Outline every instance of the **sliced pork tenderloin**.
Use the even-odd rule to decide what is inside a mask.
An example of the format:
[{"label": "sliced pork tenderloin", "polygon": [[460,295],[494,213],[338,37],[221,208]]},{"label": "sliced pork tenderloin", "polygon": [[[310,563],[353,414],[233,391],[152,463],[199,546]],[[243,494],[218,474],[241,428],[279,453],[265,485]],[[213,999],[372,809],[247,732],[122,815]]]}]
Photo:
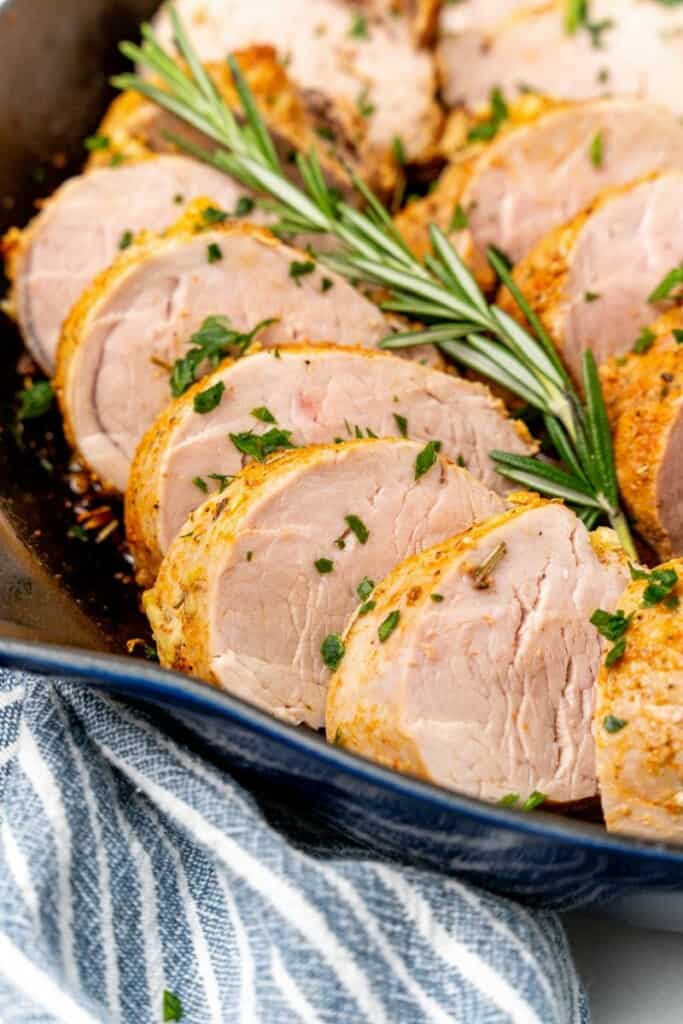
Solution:
[{"label": "sliced pork tenderloin", "polygon": [[[335,344],[374,347],[392,328],[378,308],[341,278],[315,265],[307,254],[285,245],[269,232],[247,224],[213,223],[204,219],[215,207],[197,200],[174,227],[162,235],[148,235],[129,247],[85,292],[66,321],[59,349],[56,386],[68,439],[103,484],[122,491],[126,488],[131,458],[146,429],[171,400],[171,377],[175,364],[202,341],[200,329],[208,317],[210,332],[215,334],[215,317],[224,317],[232,329],[249,335],[262,321],[273,320],[258,332],[258,341],[268,348],[315,338]],[[198,377],[210,368],[206,361],[193,368]]]},{"label": "sliced pork tenderloin", "polygon": [[147,431],[133,460],[126,500],[126,533],[134,558],[139,583],[149,586],[154,580],[163,555],[191,512],[203,501],[207,493],[223,488],[230,477],[239,472],[247,458],[244,450],[253,435],[269,437],[273,430],[286,430],[288,439],[296,446],[324,443],[356,436],[406,436],[415,441],[440,441],[442,454],[467,468],[490,489],[505,494],[511,487],[496,471],[488,453],[495,448],[530,455],[536,447],[522,424],[507,417],[504,407],[484,386],[377,351],[331,346],[305,345],[280,348],[278,360],[267,350],[224,364],[166,409]]},{"label": "sliced pork tenderloin", "polygon": [[354,2],[352,6],[361,11],[366,11],[375,18],[405,18],[410,26],[414,39],[419,46],[430,45],[433,41],[438,21],[442,0],[362,0],[358,3]]},{"label": "sliced pork tenderloin", "polygon": [[489,30],[501,24],[512,15],[522,10],[528,13],[531,8],[544,6],[544,0],[494,0],[462,0],[456,3],[442,3],[438,24],[439,36],[444,37],[474,30]]},{"label": "sliced pork tenderloin", "polygon": [[591,0],[589,14],[572,35],[566,28],[567,4],[563,1],[532,3],[501,5],[501,19],[467,19],[467,4],[463,5],[462,19],[458,25],[458,5],[443,18],[437,54],[444,102],[450,107],[464,106],[475,111],[488,103],[492,89],[499,88],[510,99],[529,88],[560,99],[578,100],[591,99],[607,94],[633,96],[661,103],[679,114],[683,113],[683,94],[676,84],[680,82],[683,53],[683,13],[679,7],[645,0]]},{"label": "sliced pork tenderloin", "polygon": [[414,557],[396,568],[373,592],[374,607],[365,615],[357,614],[344,638],[345,654],[330,685],[326,714],[327,739],[383,764],[458,791],[494,802],[515,793],[522,803],[538,791],[557,804],[578,801],[596,794],[595,747],[591,730],[595,682],[600,665],[602,641],[590,618],[597,607],[615,610],[628,573],[611,530],[590,535],[574,514],[560,503],[543,502],[532,496],[520,496],[518,507]]},{"label": "sliced pork tenderloin", "polygon": [[[354,108],[338,107],[322,94],[311,90],[304,92],[293,85],[271,46],[255,46],[235,54],[260,111],[273,137],[286,172],[297,180],[296,164],[290,159],[293,151],[308,152],[315,147],[327,181],[349,199],[354,197],[349,170],[358,175],[382,196],[392,193],[396,186],[398,166],[391,151],[371,144],[367,137],[367,120]],[[134,160],[153,153],[179,151],[169,136],[177,136],[192,143],[214,149],[215,142],[136,92],[124,92],[113,101],[98,130],[98,137],[109,144],[92,151],[87,168],[110,164],[112,160]],[[241,107],[229,67],[225,61],[209,64],[207,69],[224,99],[235,114],[241,114]]]},{"label": "sliced pork tenderloin", "polygon": [[435,189],[428,196],[410,203],[397,218],[397,225],[414,251],[421,256],[430,250],[428,224],[435,223],[446,232],[464,260],[472,267],[483,284],[493,283],[485,253],[491,244],[505,253],[516,264],[550,231],[569,221],[606,188],[629,183],[656,171],[683,168],[683,127],[677,117],[662,107],[643,101],[619,98],[564,105],[528,97],[511,107],[507,125],[489,143],[469,148],[444,171]]},{"label": "sliced pork tenderloin", "polygon": [[[234,211],[246,190],[217,170],[182,156],[163,155],[131,165],[102,168],[68,180],[44,203],[40,212],[24,230],[13,229],[5,236],[2,245],[12,289],[5,308],[18,322],[27,347],[48,375],[54,371],[60,329],[72,306],[87,286],[141,230],[162,231],[177,221],[184,202],[209,194],[222,209]],[[267,219],[255,210],[250,216],[259,223]]]},{"label": "sliced pork tenderloin", "polygon": [[250,464],[223,493],[212,496],[192,514],[166,554],[154,588],[144,595],[143,604],[152,626],[162,664],[198,676],[294,723],[304,722],[316,728],[322,727],[328,678],[341,649],[339,636],[355,607],[370,600],[373,584],[407,556],[502,510],[503,501],[465,470],[449,462],[432,447],[402,439],[380,439],[305,448],[277,456],[264,465]]},{"label": "sliced pork tenderloin", "polygon": [[[595,726],[598,777],[605,821],[610,831],[657,841],[683,842],[683,585],[683,561],[679,560],[661,566],[653,579],[639,579],[631,582],[618,607],[630,621],[625,634],[626,644],[624,655],[609,666],[604,663],[598,678]],[[668,596],[653,604],[653,599],[668,591]]]},{"label": "sliced pork tenderloin", "polygon": [[[670,305],[670,301],[654,302],[653,294],[671,270],[679,266],[683,252],[683,174],[665,173],[625,187],[607,191],[566,225],[548,234],[515,269],[515,280],[548,331],[572,374],[580,380],[582,354],[592,348],[599,364],[648,343],[639,339],[647,325]],[[514,315],[519,315],[515,301],[504,291],[499,302]]]},{"label": "sliced pork tenderloin", "polygon": [[[442,121],[435,99],[436,76],[431,53],[414,46],[409,19],[387,15],[378,17],[342,0],[276,0],[247,4],[239,0],[181,0],[175,6],[202,61],[223,61],[227,53],[257,44],[275,45],[291,79],[301,88],[325,94],[339,107],[355,108],[367,121],[369,142],[389,150],[400,136],[405,154],[411,161],[429,154]],[[167,11],[163,7],[154,22],[163,44],[172,46],[172,25]]]},{"label": "sliced pork tenderloin", "polygon": [[663,560],[683,553],[683,312],[676,310],[667,314],[651,328],[650,347],[647,351],[613,359],[604,366],[601,373],[603,387],[613,428],[615,458],[621,493],[637,530]]}]

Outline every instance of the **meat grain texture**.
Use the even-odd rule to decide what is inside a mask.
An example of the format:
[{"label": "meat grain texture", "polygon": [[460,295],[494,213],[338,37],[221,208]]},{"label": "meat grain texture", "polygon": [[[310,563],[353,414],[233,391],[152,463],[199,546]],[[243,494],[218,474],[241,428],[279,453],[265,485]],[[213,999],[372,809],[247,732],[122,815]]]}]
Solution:
[{"label": "meat grain texture", "polygon": [[[500,88],[510,100],[527,88],[559,99],[580,100],[596,98],[606,93],[653,100],[671,108],[677,114],[683,114],[683,92],[680,87],[683,63],[683,14],[678,6],[644,0],[591,0],[589,22],[597,31],[581,25],[573,35],[566,31],[566,0],[512,3],[507,0],[500,5],[501,20],[495,21],[492,4],[477,4],[484,14],[467,22],[468,3],[445,9],[436,56],[443,83],[443,100],[449,107],[463,106],[476,110],[487,105],[492,88]],[[458,6],[465,8],[458,26]]]},{"label": "meat grain texture", "polygon": [[382,439],[306,448],[276,456],[264,465],[250,464],[224,493],[212,496],[192,514],[165,556],[154,588],[143,596],[144,607],[152,626],[162,665],[195,675],[291,722],[321,727],[330,672],[320,652],[326,637],[341,633],[355,608],[368,599],[373,584],[406,557],[502,510],[504,502],[466,471],[437,454],[429,468],[416,480],[417,460],[424,446],[409,440]]},{"label": "meat grain texture", "polygon": [[115,261],[82,296],[65,324],[59,350],[56,386],[68,440],[104,484],[122,492],[126,488],[131,459],[146,429],[171,400],[170,373],[175,361],[188,353],[190,339],[208,316],[226,315],[235,331],[250,332],[263,320],[275,320],[258,334],[259,343],[268,347],[315,338],[336,344],[375,346],[392,328],[378,308],[338,276],[315,266],[308,255],[282,243],[269,232],[247,224],[207,224],[204,215],[211,203],[196,201],[175,227],[161,235],[144,235]]},{"label": "meat grain texture", "polygon": [[446,232],[461,256],[487,286],[493,279],[485,254],[491,244],[504,252],[516,264],[550,231],[568,222],[606,188],[627,184],[658,170],[680,169],[683,165],[683,125],[668,109],[644,101],[619,98],[564,104],[527,96],[510,107],[508,120],[490,143],[471,145],[444,171],[435,188],[427,196],[408,204],[395,221],[414,252],[421,256],[430,250],[428,227],[433,222]]},{"label": "meat grain texture", "polygon": [[643,598],[647,582],[642,580],[631,581],[619,606],[627,616],[633,615],[626,637],[627,643],[625,655],[610,667],[603,666],[598,679],[595,727],[599,784],[605,821],[610,831],[657,841],[683,842],[683,604],[683,561],[677,560],[660,567],[677,573],[679,582],[671,594],[675,607],[663,602],[650,607],[644,607]]},{"label": "meat grain texture", "polygon": [[[402,563],[374,591],[375,607],[365,616],[356,615],[345,637],[346,653],[330,685],[326,715],[327,739],[386,765],[469,795],[495,801],[514,793],[524,800],[536,791],[559,803],[582,800],[596,794],[595,745],[592,733],[595,682],[601,661],[602,640],[589,620],[596,607],[614,610],[625,585],[627,570],[615,536],[608,530],[590,535],[572,512],[560,503],[544,502],[532,495],[519,495],[517,507]],[[489,572],[482,572],[491,556],[494,562]]]},{"label": "meat grain texture", "polygon": [[[257,352],[238,361],[227,361],[165,410],[146,432],[133,462],[126,500],[126,531],[141,585],[153,584],[163,555],[187,518],[209,493],[226,485],[222,477],[238,474],[247,459],[232,439],[247,432],[265,436],[276,427],[288,431],[291,443],[298,447],[360,436],[406,436],[415,441],[440,441],[442,454],[468,469],[491,490],[505,494],[511,487],[496,471],[488,453],[494,448],[529,455],[537,449],[523,424],[508,417],[504,407],[484,386],[375,350],[318,345],[280,347],[278,360],[268,351]],[[221,401],[208,412],[198,412],[195,403],[218,387]]]},{"label": "meat grain texture", "polygon": [[601,370],[602,385],[613,429],[615,458],[621,493],[635,527],[662,559],[683,555],[683,311],[672,310],[651,326],[652,346],[646,351],[610,360]]},{"label": "meat grain texture", "polygon": [[[367,122],[368,139],[372,144],[390,149],[397,136],[401,138],[406,155],[412,160],[430,154],[442,119],[436,101],[436,75],[431,53],[415,46],[409,18],[376,12],[338,0],[271,0],[258,3],[245,3],[241,0],[181,0],[175,5],[197,52],[203,61],[220,61],[229,52],[257,44],[276,45],[279,58],[286,63],[288,75],[300,88],[324,94],[337,106],[358,110]],[[163,9],[154,22],[163,44],[172,43],[172,28],[168,15]]]},{"label": "meat grain texture", "polygon": [[[613,356],[622,356],[632,350],[640,334],[671,303],[650,301],[650,297],[669,272],[680,264],[683,247],[683,174],[665,173],[606,192],[566,225],[550,233],[515,267],[514,278],[554,341],[573,376],[580,381],[583,352],[591,348],[599,365]],[[498,300],[512,315],[520,316],[516,303],[505,290]]]},{"label": "meat grain texture", "polygon": [[[232,211],[246,190],[219,171],[183,156],[163,155],[134,164],[101,168],[68,180],[45,202],[39,213],[24,230],[13,229],[6,235],[2,246],[12,287],[5,310],[17,320],[27,347],[46,373],[53,374],[61,328],[73,305],[97,275],[108,267],[132,236],[143,230],[162,232],[178,220],[183,203],[209,194],[218,207]],[[254,212],[257,223],[264,219],[260,213]]]}]

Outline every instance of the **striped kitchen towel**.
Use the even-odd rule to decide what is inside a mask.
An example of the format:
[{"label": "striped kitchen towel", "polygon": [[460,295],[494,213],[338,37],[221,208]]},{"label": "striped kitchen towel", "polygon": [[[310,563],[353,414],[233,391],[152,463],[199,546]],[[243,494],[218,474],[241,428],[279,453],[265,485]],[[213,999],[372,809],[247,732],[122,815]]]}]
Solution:
[{"label": "striped kitchen towel", "polygon": [[561,925],[552,913],[532,911],[431,873],[376,860],[337,841],[314,841],[290,822],[284,833],[255,798],[225,771],[204,762],[195,751],[161,733],[150,718],[107,697],[68,684],[0,671],[0,1021],[4,1024],[101,1024],[148,1024],[177,1019],[189,1024],[287,1024],[323,1022],[350,1024],[499,1024],[586,1024],[589,1016]]}]

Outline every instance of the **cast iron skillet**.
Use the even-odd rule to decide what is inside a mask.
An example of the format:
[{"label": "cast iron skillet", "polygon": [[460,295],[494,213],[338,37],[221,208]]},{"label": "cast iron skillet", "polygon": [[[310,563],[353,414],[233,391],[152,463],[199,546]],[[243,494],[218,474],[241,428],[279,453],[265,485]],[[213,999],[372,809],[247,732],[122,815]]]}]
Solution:
[{"label": "cast iron skillet", "polygon": [[[23,349],[14,327],[6,319],[0,320],[4,372],[0,379],[0,664],[66,677],[142,706],[158,724],[207,756],[225,761],[252,787],[286,795],[298,814],[315,815],[365,846],[468,877],[476,882],[547,905],[560,906],[640,890],[683,888],[683,849],[609,837],[601,827],[541,812],[526,815],[463,798],[388,771],[324,743],[318,735],[289,727],[214,689],[135,658],[121,656],[127,640],[146,636],[125,556],[116,543],[85,543],[68,535],[78,501],[65,482],[69,460],[57,415],[48,425],[29,426],[18,440],[14,428],[15,393],[22,383],[15,367]],[[116,42],[135,33],[135,24],[156,6],[149,0],[66,0],[47,5],[38,0],[0,0],[0,229],[29,219],[35,198],[48,194],[61,178],[78,169],[83,158],[82,139],[94,129],[108,99],[107,76],[116,64]],[[655,906],[659,924],[673,904],[669,896]]]}]

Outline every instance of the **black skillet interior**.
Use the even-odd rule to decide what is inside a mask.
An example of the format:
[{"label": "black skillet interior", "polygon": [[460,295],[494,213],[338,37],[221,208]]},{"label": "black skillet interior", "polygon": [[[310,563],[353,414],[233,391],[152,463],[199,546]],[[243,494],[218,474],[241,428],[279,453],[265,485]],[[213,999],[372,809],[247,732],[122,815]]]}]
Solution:
[{"label": "black skillet interior", "polygon": [[[0,331],[4,370],[0,378],[0,635],[121,651],[130,638],[145,636],[145,627],[122,547],[115,542],[123,537],[120,525],[108,542],[80,539],[83,531],[73,528],[83,500],[72,488],[80,479],[68,473],[70,454],[64,442],[58,415],[24,424],[23,431],[16,431],[16,392],[23,386],[22,345],[13,323],[0,313]],[[23,225],[35,212],[35,200],[50,193],[63,178],[78,171],[83,160],[83,138],[93,131],[111,96],[108,77],[121,64],[116,45],[121,38],[137,38],[137,25],[158,6],[153,0],[63,0],[48,5],[41,0],[0,0],[0,235],[12,224]],[[93,509],[108,504],[120,520],[120,505],[93,494],[87,500]]]}]

